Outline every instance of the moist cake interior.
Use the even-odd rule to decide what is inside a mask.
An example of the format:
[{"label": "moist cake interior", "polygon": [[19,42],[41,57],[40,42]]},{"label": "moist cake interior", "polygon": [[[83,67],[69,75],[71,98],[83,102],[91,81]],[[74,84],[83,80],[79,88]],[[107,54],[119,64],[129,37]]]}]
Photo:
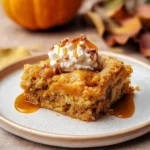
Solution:
[{"label": "moist cake interior", "polygon": [[25,96],[27,101],[34,104],[40,104],[44,108],[50,109],[71,117],[86,121],[94,121],[100,117],[102,113],[107,113],[111,105],[115,102],[124,94],[133,92],[133,88],[130,85],[130,77],[132,72],[132,68],[128,65],[124,65],[124,63],[112,57],[104,56],[102,54],[102,65],[99,71],[85,70],[75,70],[71,72],[67,73],[63,73],[55,75],[53,73],[53,68],[54,67],[50,66],[49,60],[43,61],[38,65],[31,65],[27,64],[24,69],[24,73],[22,77],[21,86],[23,88]]}]

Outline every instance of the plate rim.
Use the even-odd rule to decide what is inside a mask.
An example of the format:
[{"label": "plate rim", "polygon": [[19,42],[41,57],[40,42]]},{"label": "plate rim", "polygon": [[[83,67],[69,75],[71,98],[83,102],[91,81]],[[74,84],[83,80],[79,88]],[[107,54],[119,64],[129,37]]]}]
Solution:
[{"label": "plate rim", "polygon": [[0,118],[0,127],[2,122],[2,124],[6,124],[11,127],[18,129],[20,128],[21,130],[25,131],[30,134],[39,135],[41,135],[45,137],[52,137],[64,139],[69,139],[67,138],[76,139],[81,139],[79,140],[86,139],[101,138],[112,137],[118,135],[128,134],[137,130],[149,127],[149,132],[150,130],[150,121],[146,121],[146,122],[140,124],[133,127],[128,128],[120,131],[108,133],[102,134],[85,135],[74,135],[64,134],[50,133],[34,129],[32,129],[32,128],[21,125],[4,117],[5,116],[0,116],[1,117],[3,118]]},{"label": "plate rim", "polygon": [[[16,134],[13,132],[9,130],[11,130],[10,128],[16,129],[14,130],[16,131],[23,132],[33,136],[37,136],[46,138],[50,138],[64,140],[81,140],[100,139],[110,137],[114,137],[129,134],[131,134],[140,130],[144,130],[144,133],[139,134],[141,135],[135,136],[137,137],[146,133],[150,132],[150,120],[143,123],[137,125],[133,127],[128,128],[120,131],[108,133],[102,134],[84,135],[70,135],[64,134],[50,133],[42,131],[41,131],[24,126],[14,122],[6,118],[0,114],[0,127],[10,132]],[[34,62],[39,61],[39,59],[46,58],[47,54],[41,54],[43,55],[38,55],[29,57],[18,61],[0,70],[0,76],[2,73],[2,80],[3,78],[3,72],[5,73],[7,70],[14,67],[18,64],[19,64],[19,67],[15,68],[15,70],[10,70],[8,74],[10,74],[14,71],[17,70],[22,67],[24,63],[32,60]],[[145,67],[150,70],[150,66],[143,62],[134,58],[133,58],[119,54],[114,53],[110,52],[101,51],[100,54],[103,54],[120,58],[123,58],[139,64]],[[121,142],[116,142],[119,143]],[[16,135],[18,135],[17,133]],[[133,138],[135,138],[134,136]],[[108,143],[107,145],[109,145]]]}]

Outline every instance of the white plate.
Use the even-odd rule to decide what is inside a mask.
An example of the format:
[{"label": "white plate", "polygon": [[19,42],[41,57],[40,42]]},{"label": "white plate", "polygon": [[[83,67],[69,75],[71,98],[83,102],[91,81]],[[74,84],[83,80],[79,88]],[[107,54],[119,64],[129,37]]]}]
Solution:
[{"label": "white plate", "polygon": [[127,119],[123,119],[112,116],[106,116],[100,119],[95,122],[85,122],[62,115],[57,116],[58,113],[53,111],[44,109],[40,109],[36,112],[31,114],[26,114],[20,113],[14,109],[14,103],[15,99],[22,91],[19,85],[21,80],[21,76],[23,72],[23,64],[28,63],[34,63],[46,58],[46,56],[39,56],[26,59],[12,65],[6,68],[0,72],[0,80],[1,78],[0,87],[0,126],[7,131],[27,139],[33,141],[45,144],[66,147],[85,147],[104,146],[118,143],[126,141],[142,135],[150,131],[150,70],[149,66],[141,62],[131,58],[121,55],[107,52],[103,52],[103,54],[113,56],[132,66],[134,70],[132,77],[132,85],[139,85],[141,90],[135,94],[135,112],[133,116]]}]

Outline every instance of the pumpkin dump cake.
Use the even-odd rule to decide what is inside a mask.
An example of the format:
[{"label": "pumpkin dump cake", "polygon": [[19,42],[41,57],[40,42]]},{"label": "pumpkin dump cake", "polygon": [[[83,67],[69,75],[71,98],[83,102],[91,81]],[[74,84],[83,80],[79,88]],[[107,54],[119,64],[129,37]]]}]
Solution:
[{"label": "pumpkin dump cake", "polygon": [[98,48],[93,44],[87,40],[86,36],[82,35],[80,37],[73,39],[67,38],[63,40],[58,44],[52,47],[48,53],[49,59],[45,61],[41,61],[39,65],[31,65],[27,64],[24,68],[24,73],[22,77],[21,86],[23,88],[25,97],[27,102],[34,104],[39,104],[43,108],[51,109],[74,118],[86,121],[93,121],[99,118],[103,113],[107,113],[111,105],[119,99],[124,94],[133,92],[133,89],[130,85],[130,76],[132,72],[132,68],[128,65],[124,65],[124,63],[112,57],[101,55],[98,52]]}]

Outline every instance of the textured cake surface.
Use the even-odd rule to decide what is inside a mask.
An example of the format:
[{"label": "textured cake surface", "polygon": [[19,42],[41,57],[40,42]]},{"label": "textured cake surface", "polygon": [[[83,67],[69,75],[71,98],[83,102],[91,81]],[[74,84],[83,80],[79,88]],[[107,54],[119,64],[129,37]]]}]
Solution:
[{"label": "textured cake surface", "polygon": [[86,121],[93,121],[99,118],[102,113],[106,113],[109,109],[112,103],[116,101],[124,94],[133,92],[133,88],[130,85],[130,76],[132,72],[132,68],[128,65],[124,65],[124,63],[112,57],[102,56],[102,67],[100,71],[82,70],[75,70],[69,73],[63,73],[56,75],[53,74],[53,68],[49,64],[49,60],[43,61],[38,65],[31,65],[27,64],[24,68],[24,73],[22,77],[21,86],[23,88],[25,96],[27,101],[34,104],[40,104],[41,107],[53,110],[69,116],[75,118]]}]

